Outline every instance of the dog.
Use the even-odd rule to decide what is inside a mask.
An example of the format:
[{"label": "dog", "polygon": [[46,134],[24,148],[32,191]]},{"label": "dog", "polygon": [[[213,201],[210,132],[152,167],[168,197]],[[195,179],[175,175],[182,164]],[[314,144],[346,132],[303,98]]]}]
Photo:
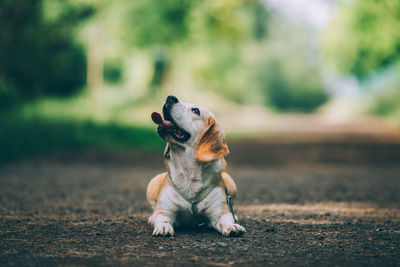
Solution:
[{"label": "dog", "polygon": [[158,125],[157,132],[159,136],[167,142],[164,154],[167,171],[154,177],[147,186],[146,197],[152,208],[153,212],[148,221],[154,227],[153,236],[171,236],[175,235],[174,228],[184,225],[194,225],[205,222],[224,236],[240,235],[246,232],[245,228],[237,223],[230,200],[231,197],[235,197],[237,193],[236,184],[226,171],[226,162],[224,158],[229,152],[222,129],[215,119],[214,115],[203,106],[180,102],[175,96],[168,96],[162,108],[164,120],[158,112],[153,112],[152,119]]}]

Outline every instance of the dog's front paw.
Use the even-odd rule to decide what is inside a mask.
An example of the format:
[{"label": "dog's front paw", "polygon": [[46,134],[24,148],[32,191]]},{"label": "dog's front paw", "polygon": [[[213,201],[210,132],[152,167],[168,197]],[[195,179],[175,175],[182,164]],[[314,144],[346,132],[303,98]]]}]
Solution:
[{"label": "dog's front paw", "polygon": [[148,219],[148,223],[152,226],[156,225],[155,224],[155,219],[156,215],[154,214],[152,214]]},{"label": "dog's front paw", "polygon": [[240,236],[246,232],[245,228],[242,226],[238,224],[231,224],[222,228],[222,235],[227,236]]},{"label": "dog's front paw", "polygon": [[174,230],[171,224],[170,223],[162,222],[161,222],[156,224],[154,230],[152,234],[154,236],[174,236]]}]

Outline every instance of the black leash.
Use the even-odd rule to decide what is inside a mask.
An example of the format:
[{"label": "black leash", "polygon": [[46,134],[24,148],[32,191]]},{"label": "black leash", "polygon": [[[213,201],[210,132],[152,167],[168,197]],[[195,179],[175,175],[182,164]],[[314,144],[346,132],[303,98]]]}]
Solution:
[{"label": "black leash", "polygon": [[229,190],[226,186],[225,188],[226,198],[227,204],[233,217],[234,223],[237,223],[236,218],[234,214],[233,206],[232,202],[232,198],[230,194]]}]

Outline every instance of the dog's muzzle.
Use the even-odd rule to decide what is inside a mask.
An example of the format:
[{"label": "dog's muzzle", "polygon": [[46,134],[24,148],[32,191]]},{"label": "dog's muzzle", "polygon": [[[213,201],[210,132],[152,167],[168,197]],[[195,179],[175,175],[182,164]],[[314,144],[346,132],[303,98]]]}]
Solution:
[{"label": "dog's muzzle", "polygon": [[167,135],[169,135],[177,141],[181,143],[184,143],[190,139],[191,135],[186,131],[182,128],[177,125],[171,115],[171,111],[174,105],[180,102],[179,101],[175,96],[169,95],[171,96],[168,96],[163,106],[163,115],[165,121],[167,121],[160,124],[160,122],[156,132],[158,133],[160,137],[164,139]]}]

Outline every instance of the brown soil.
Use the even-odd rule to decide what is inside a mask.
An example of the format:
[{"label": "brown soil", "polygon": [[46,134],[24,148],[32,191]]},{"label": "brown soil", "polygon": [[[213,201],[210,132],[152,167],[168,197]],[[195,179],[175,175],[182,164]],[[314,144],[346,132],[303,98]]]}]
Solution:
[{"label": "brown soil", "polygon": [[250,265],[375,266],[400,266],[400,142],[396,139],[383,139],[341,136],[304,139],[276,138],[231,142],[228,170],[237,182],[239,193],[234,203],[241,224],[249,231],[241,237],[225,238],[213,230],[203,227],[177,229],[175,237],[161,238],[151,237],[152,228],[146,223],[151,209],[145,200],[145,187],[152,177],[163,170],[161,155],[116,154],[108,155],[90,152],[71,155],[56,155],[12,163],[0,169],[0,265],[103,265],[174,266],[179,265],[202,266]]}]

